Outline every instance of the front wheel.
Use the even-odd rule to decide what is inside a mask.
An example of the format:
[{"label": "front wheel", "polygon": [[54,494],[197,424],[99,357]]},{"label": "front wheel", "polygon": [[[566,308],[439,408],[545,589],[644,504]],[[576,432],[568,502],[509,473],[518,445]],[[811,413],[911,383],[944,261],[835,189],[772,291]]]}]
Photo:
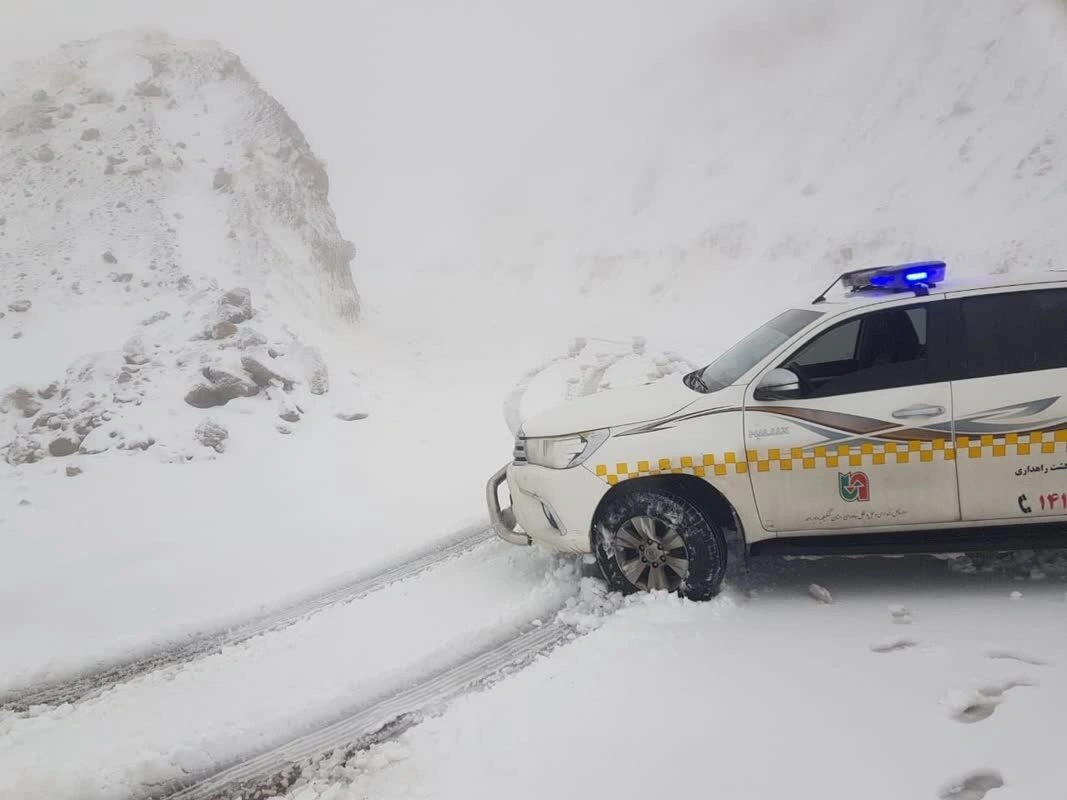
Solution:
[{"label": "front wheel", "polygon": [[718,593],[726,571],[727,551],[723,534],[693,502],[666,490],[636,490],[620,492],[601,512],[594,526],[594,551],[600,568],[612,589],[625,593],[640,591],[666,590],[694,600],[706,600]]}]

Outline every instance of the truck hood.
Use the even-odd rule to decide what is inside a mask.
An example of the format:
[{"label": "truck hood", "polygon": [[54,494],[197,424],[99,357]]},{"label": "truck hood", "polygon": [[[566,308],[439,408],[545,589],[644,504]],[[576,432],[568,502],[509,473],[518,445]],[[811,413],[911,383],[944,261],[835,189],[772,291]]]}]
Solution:
[{"label": "truck hood", "polygon": [[532,416],[523,423],[523,434],[528,437],[556,436],[649,421],[672,415],[701,398],[702,395],[686,387],[679,376],[673,376],[663,381],[643,386],[600,392],[549,409]]}]

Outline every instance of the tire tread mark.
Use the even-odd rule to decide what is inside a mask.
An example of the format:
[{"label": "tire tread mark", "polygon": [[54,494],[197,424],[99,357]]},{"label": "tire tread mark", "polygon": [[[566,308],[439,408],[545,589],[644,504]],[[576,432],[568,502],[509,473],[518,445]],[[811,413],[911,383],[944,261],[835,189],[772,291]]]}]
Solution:
[{"label": "tire tread mark", "polygon": [[369,575],[365,573],[345,579],[339,584],[262,615],[178,642],[135,655],[68,678],[0,696],[0,710],[22,712],[34,705],[56,705],[81,701],[99,692],[151,671],[188,662],[217,652],[224,647],[238,645],[255,637],[288,627],[329,607],[360,599],[386,586],[411,578],[448,560],[460,556],[494,538],[492,529],[479,527],[466,529],[442,543],[417,552],[406,560]]},{"label": "tire tread mark", "polygon": [[239,790],[240,796],[259,796],[258,789],[266,789],[271,796],[278,793],[277,778],[302,762],[307,762],[340,749],[364,747],[393,737],[408,729],[435,708],[467,691],[493,683],[513,670],[526,666],[537,657],[577,634],[570,626],[559,621],[526,631],[434,673],[426,680],[382,698],[339,720],[254,756],[237,761],[221,769],[188,779],[169,783],[159,792],[148,794],[152,800],[218,800]]}]

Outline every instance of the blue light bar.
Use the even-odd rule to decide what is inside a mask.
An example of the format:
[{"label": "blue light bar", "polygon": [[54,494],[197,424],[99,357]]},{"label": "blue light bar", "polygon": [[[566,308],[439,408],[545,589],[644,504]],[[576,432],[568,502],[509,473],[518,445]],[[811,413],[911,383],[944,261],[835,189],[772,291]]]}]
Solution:
[{"label": "blue light bar", "polygon": [[870,285],[881,288],[903,290],[913,289],[917,287],[932,287],[944,280],[946,272],[946,263],[941,261],[926,261],[881,268],[869,278]]}]

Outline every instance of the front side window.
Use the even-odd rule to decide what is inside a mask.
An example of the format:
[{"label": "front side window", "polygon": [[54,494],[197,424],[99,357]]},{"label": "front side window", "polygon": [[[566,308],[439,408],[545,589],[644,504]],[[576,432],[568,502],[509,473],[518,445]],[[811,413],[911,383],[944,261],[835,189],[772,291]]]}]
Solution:
[{"label": "front side window", "polygon": [[1067,368],[1067,289],[1052,289],[976,296],[962,299],[960,303],[963,327],[964,355],[962,361],[962,378],[975,378],[1052,369]]},{"label": "front side window", "polygon": [[751,333],[720,356],[708,366],[685,377],[686,386],[701,392],[717,391],[733,384],[766,357],[821,316],[821,312],[799,309],[792,309],[781,314]]},{"label": "front side window", "polygon": [[802,397],[824,397],[928,383],[935,378],[927,353],[928,304],[909,307],[897,307],[876,311],[847,320],[821,333],[798,350],[781,365],[795,372],[800,378]]}]

